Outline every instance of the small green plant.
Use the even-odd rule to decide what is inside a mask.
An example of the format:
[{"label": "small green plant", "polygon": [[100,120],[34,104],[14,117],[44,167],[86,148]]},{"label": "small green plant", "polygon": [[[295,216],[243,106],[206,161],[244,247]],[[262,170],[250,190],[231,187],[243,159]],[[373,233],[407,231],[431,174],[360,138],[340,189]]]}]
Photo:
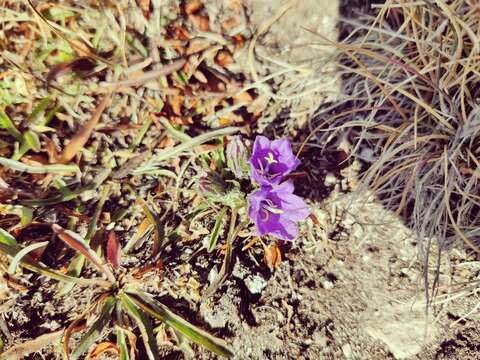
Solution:
[{"label": "small green plant", "polygon": [[[54,223],[52,229],[58,238],[78,253],[67,275],[47,267],[28,254],[46,243],[37,243],[23,248],[18,245],[15,238],[5,230],[0,230],[0,251],[11,258],[9,271],[14,273],[19,266],[64,283],[59,293],[67,293],[71,289],[65,289],[69,284],[95,287],[99,289],[99,295],[92,300],[89,308],[68,326],[63,336],[63,352],[66,359],[77,359],[85,353],[94,344],[98,341],[104,329],[112,323],[115,328],[117,346],[120,352],[120,359],[127,360],[131,358],[131,352],[135,345],[129,336],[131,332],[129,324],[134,323],[138,328],[145,346],[148,359],[153,360],[160,359],[155,334],[159,329],[154,327],[156,322],[160,322],[172,330],[180,348],[189,353],[193,353],[188,342],[194,342],[212,351],[221,356],[231,357],[232,353],[224,341],[215,337],[186,321],[174,313],[166,306],[157,300],[150,294],[142,290],[140,286],[127,280],[129,276],[116,276],[112,270],[118,266],[120,254],[118,243],[115,238],[109,239],[107,246],[106,260],[99,256],[90,246],[87,240],[76,233],[65,229]],[[79,323],[90,317],[95,319],[91,326],[73,348],[70,344],[72,335],[77,331]],[[80,273],[86,258],[104,277],[90,278],[75,277]],[[127,346],[127,338],[131,344]]]}]

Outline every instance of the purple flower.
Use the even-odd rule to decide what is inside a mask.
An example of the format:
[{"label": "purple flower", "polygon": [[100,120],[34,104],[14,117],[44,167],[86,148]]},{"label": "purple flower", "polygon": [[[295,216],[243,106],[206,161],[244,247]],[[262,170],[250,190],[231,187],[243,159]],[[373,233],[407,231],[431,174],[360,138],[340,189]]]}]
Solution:
[{"label": "purple flower", "polygon": [[303,199],[293,194],[294,186],[292,181],[288,181],[272,187],[264,187],[249,195],[249,215],[255,224],[257,235],[261,236],[263,235],[270,234],[278,238],[285,240],[292,240],[296,238],[298,234],[297,222],[306,218],[310,213],[308,208]]},{"label": "purple flower", "polygon": [[249,161],[251,165],[251,175],[254,180],[261,185],[271,185],[278,184],[282,181],[284,176],[296,169],[300,162],[293,153],[290,142],[287,138],[282,138],[277,140],[271,141],[267,138],[263,136],[257,136],[254,143],[252,155]]}]

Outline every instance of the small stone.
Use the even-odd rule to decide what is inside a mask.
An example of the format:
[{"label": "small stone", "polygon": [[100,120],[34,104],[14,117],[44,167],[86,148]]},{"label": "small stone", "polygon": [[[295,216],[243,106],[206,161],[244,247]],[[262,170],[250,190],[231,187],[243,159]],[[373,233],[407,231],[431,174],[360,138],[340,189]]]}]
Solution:
[{"label": "small stone", "polygon": [[324,280],[322,283],[323,288],[327,289],[331,289],[334,288],[334,284],[333,282],[328,280]]},{"label": "small stone", "polygon": [[244,279],[245,283],[245,284],[249,291],[253,294],[258,294],[262,292],[262,291],[266,286],[267,285],[267,281],[262,277],[258,275],[251,275]]},{"label": "small stone", "polygon": [[342,347],[342,351],[345,357],[347,358],[351,358],[352,354],[352,349],[350,344],[344,344]]}]

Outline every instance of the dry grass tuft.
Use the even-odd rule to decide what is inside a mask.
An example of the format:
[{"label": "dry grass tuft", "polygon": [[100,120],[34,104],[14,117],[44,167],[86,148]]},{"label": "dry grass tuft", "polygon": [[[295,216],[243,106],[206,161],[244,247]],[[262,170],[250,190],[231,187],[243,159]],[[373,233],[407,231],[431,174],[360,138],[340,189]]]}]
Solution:
[{"label": "dry grass tuft", "polygon": [[[373,5],[373,15],[363,15],[354,19],[343,19],[345,27],[344,39],[339,43],[327,42],[339,50],[338,59],[344,79],[345,100],[328,108],[321,109],[311,124],[309,139],[313,138],[326,145],[324,151],[336,149],[340,141],[348,140],[352,146],[350,155],[362,160],[365,165],[362,184],[373,188],[387,206],[405,217],[410,225],[417,229],[421,252],[427,264],[433,242],[438,242],[440,252],[450,248],[457,240],[461,240],[473,251],[480,254],[480,80],[478,71],[480,63],[480,7],[473,1],[422,1],[388,0],[382,5]],[[437,280],[425,279],[435,290]]]}]

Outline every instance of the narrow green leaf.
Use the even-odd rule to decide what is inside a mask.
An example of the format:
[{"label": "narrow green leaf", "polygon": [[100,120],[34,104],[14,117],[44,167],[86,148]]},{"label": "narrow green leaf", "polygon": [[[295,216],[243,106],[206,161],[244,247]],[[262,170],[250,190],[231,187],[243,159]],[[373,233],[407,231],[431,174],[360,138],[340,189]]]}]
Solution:
[{"label": "narrow green leaf", "polygon": [[109,321],[116,302],[116,299],[112,296],[108,296],[104,303],[102,308],[97,319],[92,325],[86,334],[82,337],[74,351],[72,352],[71,357],[72,360],[76,360],[83,354],[100,338],[103,328],[107,325]]},{"label": "narrow green leaf", "polygon": [[137,134],[134,139],[132,143],[129,148],[129,150],[134,150],[142,141],[146,133],[153,122],[154,121],[150,118],[147,118]]},{"label": "narrow green leaf", "polygon": [[139,307],[138,307],[130,296],[124,293],[119,294],[119,298],[125,311],[135,320],[139,328],[147,353],[149,360],[159,360],[159,352],[158,348],[151,323],[149,319]]},{"label": "narrow green leaf", "polygon": [[58,164],[53,164],[37,166],[25,164],[21,162],[11,159],[0,157],[0,165],[5,166],[14,170],[31,173],[42,174],[48,173],[59,174],[72,173],[76,173],[80,172],[79,167],[75,164],[66,165]]},{"label": "narrow green leaf", "polygon": [[208,246],[208,252],[212,252],[215,248],[216,247],[222,224],[224,217],[225,217],[227,208],[223,207],[218,215],[213,229],[212,232]]},{"label": "narrow green leaf", "polygon": [[117,345],[120,351],[119,358],[119,360],[130,360],[130,358],[128,348],[126,341],[125,330],[119,326],[116,326],[116,333]]},{"label": "narrow green leaf", "polygon": [[0,243],[10,246],[14,247],[18,245],[17,244],[15,237],[14,237],[8,232],[2,228],[0,228]]},{"label": "narrow green leaf", "polygon": [[5,213],[9,214],[13,214],[19,217],[20,218],[20,222],[22,226],[25,226],[31,223],[33,218],[33,210],[27,207],[19,205],[1,204],[0,205],[0,214],[4,214]]},{"label": "narrow green leaf", "polygon": [[177,330],[173,329],[177,342],[177,346],[181,349],[187,359],[191,359],[194,358],[195,354],[186,336],[185,336]]},{"label": "narrow green leaf", "polygon": [[33,150],[37,152],[41,150],[41,143],[37,133],[31,130],[27,130],[23,135],[25,143]]},{"label": "narrow green leaf", "polygon": [[219,273],[216,278],[212,283],[205,291],[204,298],[206,298],[212,295],[217,291],[227,278],[229,273],[231,269],[232,262],[233,248],[233,242],[243,225],[236,226],[238,211],[237,207],[232,209],[232,210],[227,240],[225,256]]},{"label": "narrow green leaf", "polygon": [[45,111],[50,103],[52,98],[48,97],[44,97],[46,98],[41,99],[37,105],[27,119],[27,124],[31,124],[35,122],[37,119],[39,117],[45,113]]},{"label": "narrow green leaf", "polygon": [[62,193],[58,195],[49,198],[43,199],[39,199],[23,200],[19,201],[22,205],[31,206],[47,206],[54,205],[68,201],[74,199],[82,194],[87,191],[93,190],[97,187],[96,184],[88,184],[88,185],[74,189],[67,188],[61,189]]},{"label": "narrow green leaf", "polygon": [[155,301],[151,296],[143,292],[136,290],[127,290],[131,300],[141,309],[146,313],[171,327],[192,341],[210,350],[219,355],[227,357],[232,357],[233,355],[232,351],[228,348],[226,342],[215,337],[203,330],[191,324],[179,316],[175,314],[167,307],[159,302]]},{"label": "narrow green leaf", "polygon": [[21,261],[26,255],[35,250],[43,247],[47,246],[49,242],[45,241],[46,242],[35,243],[21,249],[12,259],[8,268],[8,273],[13,274],[16,272],[17,267]]},{"label": "narrow green leaf", "polygon": [[[96,207],[95,211],[91,220],[84,240],[86,244],[89,244],[92,238],[97,230],[97,224],[104,205],[107,198],[110,192],[110,185],[106,185],[103,189],[99,200]],[[68,268],[67,275],[78,277],[82,271],[85,261],[85,257],[81,254],[77,254],[73,259]],[[61,285],[58,292],[59,295],[64,295],[71,291],[76,283],[66,283]]]},{"label": "narrow green leaf", "polygon": [[6,129],[9,134],[13,137],[20,141],[22,140],[22,136],[21,134],[15,126],[11,119],[10,119],[6,113],[3,108],[0,108],[0,127]]},{"label": "narrow green leaf", "polygon": [[189,141],[192,139],[189,135],[184,133],[184,132],[178,130],[170,124],[170,122],[165,117],[161,117],[160,116],[159,121],[165,128],[170,135],[174,138],[183,142]]},{"label": "narrow green leaf", "polygon": [[[49,268],[39,262],[35,261],[27,255],[22,258],[20,262],[20,266],[24,267],[32,271],[44,276],[60,281],[69,282],[73,281],[80,285],[94,285],[108,288],[112,285],[110,283],[102,279],[96,278],[88,279],[71,277]],[[0,242],[0,252],[1,252],[14,258],[22,249],[17,246],[10,246]]]},{"label": "narrow green leaf", "polygon": [[[56,114],[58,111],[62,110],[62,106],[56,106],[46,114],[44,118],[36,124],[31,127],[33,130],[37,127],[45,127],[53,118]],[[13,154],[12,159],[13,160],[19,160],[26,152],[30,150],[30,146],[24,141],[22,141],[22,142],[19,149]]]},{"label": "narrow green leaf", "polygon": [[160,162],[168,159],[174,156],[178,156],[187,151],[191,151],[194,147],[219,137],[231,135],[241,130],[240,128],[234,127],[227,127],[220,129],[216,130],[200,135],[182,143],[172,148],[167,149],[163,149],[155,154],[146,164],[140,167],[134,171],[134,174],[141,174],[146,171],[150,171],[154,169],[159,166]]},{"label": "narrow green leaf", "polygon": [[165,236],[164,231],[163,225],[160,220],[157,214],[152,210],[150,205],[137,194],[130,186],[130,190],[134,195],[144,211],[149,221],[153,226],[154,235],[153,242],[154,242],[152,252],[152,256],[155,257],[162,249],[163,241]]}]

